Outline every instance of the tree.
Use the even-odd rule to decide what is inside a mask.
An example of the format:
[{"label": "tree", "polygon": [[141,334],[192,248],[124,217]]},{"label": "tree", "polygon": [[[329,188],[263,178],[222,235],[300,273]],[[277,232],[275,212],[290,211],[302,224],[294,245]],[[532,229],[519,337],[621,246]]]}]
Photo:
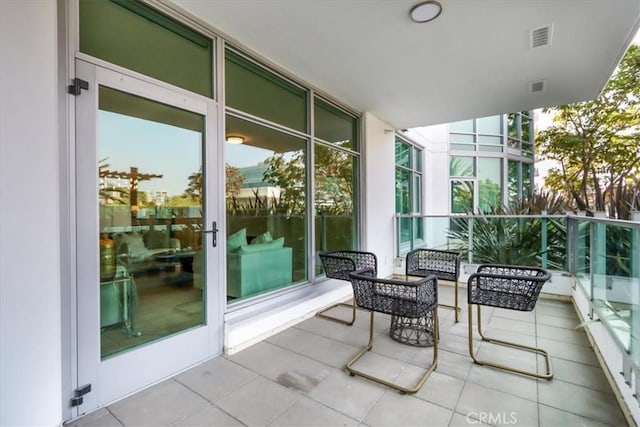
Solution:
[{"label": "tree", "polygon": [[537,152],[542,159],[555,160],[559,166],[551,169],[545,182],[546,188],[563,194],[574,203],[574,208],[588,212],[608,210],[611,217],[626,218],[630,210],[640,208],[631,187],[639,188],[640,175],[640,47],[631,45],[615,73],[597,98],[590,101],[560,106],[552,109],[555,114],[553,126],[541,132],[536,139]]},{"label": "tree", "polygon": [[292,154],[287,152],[287,157],[282,153],[276,154],[268,158],[265,163],[269,166],[263,176],[263,181],[271,184],[283,190],[278,203],[289,215],[304,215],[306,207],[305,193],[306,187],[306,172],[304,151],[299,151]]},{"label": "tree", "polygon": [[189,182],[187,187],[184,192],[183,197],[190,198],[198,202],[198,205],[201,205],[202,201],[203,182],[202,181],[203,174],[202,173],[202,166],[198,171],[191,174],[188,178]]}]

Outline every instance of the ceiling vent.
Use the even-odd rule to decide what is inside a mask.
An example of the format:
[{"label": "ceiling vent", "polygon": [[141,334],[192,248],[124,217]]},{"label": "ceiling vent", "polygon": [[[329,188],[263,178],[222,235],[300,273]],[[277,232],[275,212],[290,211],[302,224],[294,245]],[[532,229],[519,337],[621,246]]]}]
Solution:
[{"label": "ceiling vent", "polygon": [[531,49],[535,48],[549,45],[551,43],[552,29],[552,25],[549,25],[538,28],[532,30],[530,35]]},{"label": "ceiling vent", "polygon": [[535,81],[530,83],[530,92],[533,93],[539,93],[544,91],[545,85],[545,81],[543,80],[538,80],[540,81]]}]

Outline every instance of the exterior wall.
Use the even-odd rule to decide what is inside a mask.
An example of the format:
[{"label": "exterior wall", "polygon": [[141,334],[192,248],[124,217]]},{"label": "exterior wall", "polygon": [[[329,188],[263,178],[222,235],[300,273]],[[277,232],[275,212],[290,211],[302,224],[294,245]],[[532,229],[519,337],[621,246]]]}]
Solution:
[{"label": "exterior wall", "polygon": [[448,215],[450,211],[448,180],[449,175],[448,146],[448,124],[411,129],[403,134],[409,138],[417,144],[422,146],[424,155],[424,165],[423,172],[424,176],[423,189],[423,213],[430,215]]},{"label": "exterior wall", "polygon": [[56,425],[61,423],[61,330],[59,222],[59,205],[57,115],[57,66],[56,1],[0,1],[0,295],[0,425]]},{"label": "exterior wall", "polygon": [[395,135],[390,126],[367,112],[364,117],[365,128],[364,135],[365,146],[364,161],[365,173],[364,184],[365,184],[363,209],[365,214],[364,223],[365,242],[364,249],[376,254],[378,259],[378,274],[383,277],[393,273],[394,246],[393,219],[395,212]]}]

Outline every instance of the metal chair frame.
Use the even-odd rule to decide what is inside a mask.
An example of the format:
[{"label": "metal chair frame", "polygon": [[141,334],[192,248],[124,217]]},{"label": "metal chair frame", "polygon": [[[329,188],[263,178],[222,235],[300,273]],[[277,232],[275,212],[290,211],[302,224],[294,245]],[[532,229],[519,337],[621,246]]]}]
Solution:
[{"label": "metal chair frame", "polygon": [[[545,270],[533,267],[483,264],[479,266],[477,272],[471,275],[468,280],[468,311],[469,315],[468,334],[468,345],[469,353],[474,363],[491,367],[527,376],[543,379],[550,379],[554,376],[549,354],[542,349],[486,336],[482,331],[481,310],[482,305],[521,311],[532,311],[534,308],[544,283],[550,279],[550,274]],[[545,357],[546,365],[546,372],[542,374],[505,365],[490,361],[478,359],[473,349],[473,305],[477,305],[477,312],[478,320],[477,329],[482,341],[494,344],[534,353]]]},{"label": "metal chair frame", "polygon": [[[339,251],[321,252],[319,255],[324,270],[327,277],[339,280],[350,281],[349,273],[365,269],[373,269],[377,275],[377,258],[375,254],[370,252],[346,250],[337,250]],[[353,325],[356,319],[356,304],[354,299],[351,303],[338,303],[324,309],[316,314],[318,317],[344,324],[349,326]],[[339,306],[352,308],[352,315],[350,321],[325,314],[328,311]]]},{"label": "metal chair frame", "polygon": [[[352,285],[354,289],[354,299],[359,308],[370,311],[369,339],[368,344],[349,361],[346,368],[351,376],[356,375],[377,383],[382,384],[403,393],[415,393],[420,389],[437,366],[438,348],[437,332],[438,328],[437,299],[437,279],[434,275],[415,281],[407,281],[375,278],[371,269],[350,274]],[[422,318],[429,312],[433,312],[434,320],[433,358],[426,371],[413,386],[405,387],[391,382],[358,369],[352,366],[373,348],[374,334],[374,312],[382,313],[412,318]]]},{"label": "metal chair frame", "polygon": [[407,253],[405,261],[405,270],[407,276],[411,276],[426,277],[433,274],[440,280],[454,281],[454,296],[455,300],[454,305],[438,304],[442,307],[455,310],[455,323],[459,323],[459,316],[461,312],[461,307],[459,307],[459,285],[458,281],[460,272],[461,253],[454,251],[442,250],[420,248]]}]

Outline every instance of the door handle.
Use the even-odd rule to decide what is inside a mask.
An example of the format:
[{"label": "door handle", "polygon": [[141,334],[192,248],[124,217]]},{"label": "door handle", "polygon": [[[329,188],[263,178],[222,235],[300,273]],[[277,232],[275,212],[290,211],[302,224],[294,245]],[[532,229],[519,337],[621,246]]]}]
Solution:
[{"label": "door handle", "polygon": [[217,227],[217,223],[216,221],[212,221],[212,229],[210,230],[204,230],[203,233],[211,233],[213,238],[212,241],[212,247],[217,247],[217,234],[219,230]]}]

